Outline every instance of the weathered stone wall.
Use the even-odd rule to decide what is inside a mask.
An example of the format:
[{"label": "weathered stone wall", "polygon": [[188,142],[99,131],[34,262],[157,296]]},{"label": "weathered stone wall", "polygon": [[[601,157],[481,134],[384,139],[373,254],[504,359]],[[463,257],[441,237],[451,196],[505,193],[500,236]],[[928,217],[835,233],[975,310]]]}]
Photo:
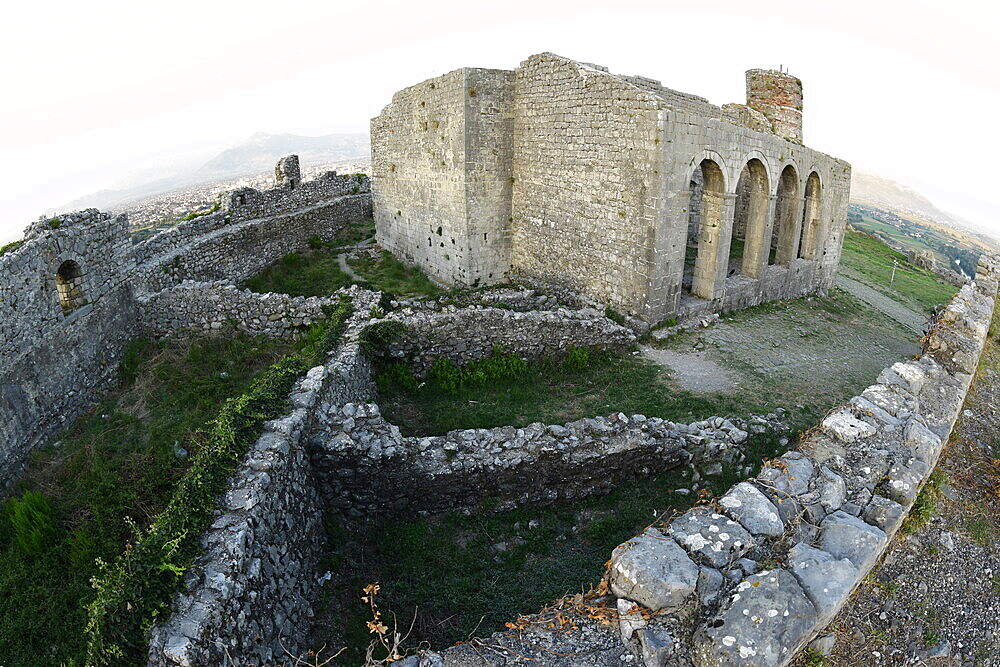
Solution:
[{"label": "weathered stone wall", "polygon": [[[543,53],[527,59],[513,72],[463,69],[403,90],[372,124],[376,217],[380,242],[403,259],[417,263],[441,284],[470,284],[469,272],[450,263],[465,256],[460,240],[463,229],[478,243],[510,234],[509,248],[478,248],[478,256],[489,262],[507,252],[513,276],[559,284],[650,323],[673,317],[697,316],[827,290],[832,284],[839,262],[850,182],[850,165],[801,145],[801,81],[784,73],[759,70],[748,71],[748,104],[717,107],[698,97],[674,91],[646,77],[613,75],[602,67]],[[759,216],[736,215],[737,184],[742,169],[756,159],[761,164],[762,200],[742,203],[743,211],[759,211]],[[730,263],[734,218],[742,220],[736,232],[747,248]],[[685,281],[684,261],[689,239],[697,248],[697,258]],[[792,191],[779,198],[780,174],[789,165]],[[774,226],[779,226],[777,261],[767,259]],[[701,171],[713,173],[713,187],[701,194]],[[481,282],[502,281],[502,273],[485,271],[476,276]],[[804,196],[811,174],[818,187],[808,206]],[[514,186],[508,191],[500,185],[508,176]],[[469,185],[485,183],[486,191]]]},{"label": "weathered stone wall", "polygon": [[771,130],[778,136],[799,143],[803,141],[802,121],[803,117],[803,97],[801,80],[784,72],[772,70],[753,69],[746,72],[747,106],[763,115],[770,124]]},{"label": "weathered stone wall", "polygon": [[468,429],[430,437],[402,437],[398,428],[383,418],[376,404],[350,404],[331,415],[323,430],[313,435],[312,459],[320,491],[329,510],[351,519],[379,513],[433,513],[476,507],[487,498],[499,500],[496,511],[508,511],[521,506],[546,504],[611,492],[618,484],[658,473],[684,463],[693,463],[702,469],[742,460],[739,445],[749,437],[746,431],[730,421],[719,418],[687,425],[641,415],[627,416],[621,413],[557,425],[534,423],[522,428]]},{"label": "weathered stone wall", "polygon": [[227,335],[233,331],[279,338],[293,338],[305,333],[312,323],[324,317],[323,306],[336,304],[338,297],[293,297],[285,294],[269,293],[263,294],[241,289],[225,281],[206,283],[184,281],[180,285],[149,294],[140,295],[137,299],[139,326],[143,334],[157,339],[195,334],[210,335]]},{"label": "weathered stone wall", "polygon": [[228,193],[220,211],[172,227],[135,246],[139,274],[136,281],[142,291],[158,291],[186,280],[207,281],[222,279],[238,282],[251,276],[289,252],[306,247],[309,238],[316,236],[329,241],[348,223],[371,215],[371,199],[367,177],[339,176],[330,172],[313,181],[261,191],[245,188]]},{"label": "weathered stone wall", "polygon": [[424,376],[436,358],[446,358],[460,366],[490,356],[496,347],[525,359],[540,359],[565,354],[571,346],[620,351],[635,343],[635,334],[629,329],[613,322],[594,309],[538,311],[521,312],[488,306],[472,306],[467,308],[446,307],[441,312],[426,312],[407,310],[389,314],[384,320],[402,323],[407,330],[401,337],[391,342],[387,351],[391,358],[408,360],[417,375]]},{"label": "weathered stone wall", "polygon": [[407,261],[417,264],[438,284],[477,285],[503,281],[509,272],[509,231],[511,174],[511,117],[512,74],[508,71],[463,68],[398,92],[371,125],[373,189],[377,196],[374,211],[378,243]]},{"label": "weathered stone wall", "polygon": [[[612,592],[625,600],[622,609],[636,602],[652,610],[679,611],[695,600],[701,607],[701,622],[685,648],[695,665],[784,665],[831,620],[879,557],[903,520],[933,468],[957,418],[978,363],[994,309],[1000,263],[989,257],[982,262],[976,284],[962,288],[927,339],[925,352],[918,360],[895,364],[881,373],[877,382],[847,404],[833,411],[791,452],[765,467],[757,478],[736,485],[712,508],[698,507],[619,546],[613,554],[609,574]],[[782,565],[757,571],[764,560]],[[636,642],[637,655],[650,653]]]},{"label": "weathered stone wall", "polygon": [[540,54],[522,63],[515,73],[514,119],[513,266],[515,273],[562,284],[621,310],[645,316],[653,258],[649,252],[653,231],[661,222],[663,213],[662,169],[664,148],[660,141],[665,103],[654,94],[594,67],[549,54]]},{"label": "weathered stone wall", "polygon": [[[136,328],[136,315],[129,281],[134,270],[126,216],[114,217],[91,209],[31,224],[22,245],[0,257],[0,350],[3,361],[0,372],[0,486],[15,479],[29,450],[71,423],[75,417],[88,408],[115,380],[122,355]],[[57,276],[61,267],[73,267],[75,293],[71,303],[60,304]]]},{"label": "weathered stone wall", "polygon": [[309,436],[318,415],[339,411],[340,401],[368,399],[373,388],[367,364],[360,362],[357,337],[379,295],[353,288],[344,292],[351,297],[354,310],[338,347],[323,366],[314,367],[296,384],[289,397],[293,412],[265,424],[264,433],[240,462],[231,479],[229,491],[220,500],[220,514],[202,540],[204,551],[188,574],[186,591],[174,598],[169,618],[150,629],[148,664],[157,667],[232,664],[292,664],[306,649],[318,586],[318,568],[323,545],[321,504],[307,453]]}]

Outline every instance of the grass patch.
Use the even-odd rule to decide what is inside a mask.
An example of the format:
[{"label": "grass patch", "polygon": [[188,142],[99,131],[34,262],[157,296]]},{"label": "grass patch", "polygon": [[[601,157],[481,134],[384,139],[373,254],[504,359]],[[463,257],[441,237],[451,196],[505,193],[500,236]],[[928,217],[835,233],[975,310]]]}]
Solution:
[{"label": "grass patch", "polygon": [[380,377],[382,392],[380,404],[387,419],[400,426],[404,433],[417,435],[438,434],[456,429],[489,428],[505,425],[523,426],[533,422],[560,423],[617,411],[688,422],[716,415],[736,416],[773,409],[757,396],[725,393],[697,394],[679,388],[669,381],[660,367],[637,355],[589,352],[587,360],[568,363],[561,359],[550,359],[528,363],[515,372],[500,376],[491,376],[487,382],[445,385],[432,372],[428,381],[413,390],[414,384],[383,373]]},{"label": "grass patch", "polygon": [[189,221],[212,214],[220,210],[221,206],[220,202],[215,202],[209,209],[202,211],[189,213],[178,220],[182,222]]},{"label": "grass patch", "polygon": [[205,446],[205,428],[227,398],[241,394],[258,374],[292,348],[289,344],[237,335],[186,343],[137,341],[130,346],[122,370],[122,384],[57,439],[59,443],[37,451],[0,521],[0,654],[9,665],[81,663],[86,644],[84,604],[94,598],[90,580],[99,573],[94,559],[113,561],[133,535],[129,521],[144,529],[166,505],[174,486],[192,459],[178,459],[174,449],[183,448],[195,456]]},{"label": "grass patch", "polygon": [[365,218],[359,220],[353,221],[339,231],[330,243],[330,247],[339,247],[352,245],[356,245],[375,236],[375,224],[373,218]]},{"label": "grass patch", "polygon": [[258,293],[274,292],[298,296],[328,296],[338,289],[350,285],[353,281],[340,267],[335,253],[325,247],[320,246],[288,254],[253,277],[245,281],[244,286]]},{"label": "grass patch", "polygon": [[913,534],[925,528],[937,510],[937,504],[942,495],[941,487],[948,482],[948,476],[941,470],[935,470],[919,493],[908,515],[904,520],[900,530],[904,535]]},{"label": "grass patch", "polygon": [[437,296],[443,291],[433,284],[418,267],[408,265],[395,258],[389,251],[383,250],[374,256],[367,254],[349,261],[350,266],[374,289],[390,293],[402,297]]},{"label": "grass patch", "polygon": [[972,540],[981,546],[986,547],[996,538],[996,531],[993,525],[984,516],[977,516],[966,523],[966,530]]},{"label": "grass patch", "polygon": [[18,240],[6,244],[0,247],[0,257],[4,254],[12,251],[24,244],[24,240]]},{"label": "grass patch", "polygon": [[[370,617],[369,607],[360,600],[362,588],[373,581],[381,584],[379,603],[390,626],[393,613],[403,633],[417,616],[408,647],[427,641],[433,648],[444,648],[471,635],[485,636],[525,613],[531,613],[563,595],[581,592],[598,583],[613,548],[659,518],[692,506],[693,496],[674,493],[674,489],[691,486],[690,477],[678,468],[644,480],[622,484],[609,494],[543,508],[525,508],[502,514],[479,511],[468,514],[456,512],[432,518],[374,517],[365,522],[329,522],[327,531],[331,548],[326,565],[334,575],[326,589],[314,644],[349,648],[341,656],[342,664],[360,664],[371,637],[365,624]],[[759,435],[748,443],[753,449],[772,455],[781,449],[773,436]],[[711,489],[718,494],[728,489],[731,481],[719,476]]]},{"label": "grass patch", "polygon": [[[865,282],[890,297],[913,305],[922,312],[930,313],[936,305],[948,303],[957,291],[956,287],[942,280],[931,272],[908,263],[905,256],[866,234],[848,230],[845,235],[841,263],[861,275]],[[898,262],[892,287],[889,287],[894,260]]]},{"label": "grass patch", "polygon": [[275,417],[288,407],[287,395],[296,379],[325,356],[337,343],[352,309],[350,299],[342,299],[338,305],[327,310],[328,319],[313,326],[299,344],[297,351],[286,355],[253,378],[243,393],[226,400],[205,431],[204,442],[171,492],[169,502],[145,530],[136,529],[131,543],[113,563],[99,562],[99,574],[93,579],[94,597],[87,605],[87,665],[103,665],[142,662],[146,653],[145,631],[160,614],[166,613],[171,598],[181,587],[184,574],[200,550],[200,538],[213,519],[218,497],[223,491],[239,458],[257,437],[264,421]]}]

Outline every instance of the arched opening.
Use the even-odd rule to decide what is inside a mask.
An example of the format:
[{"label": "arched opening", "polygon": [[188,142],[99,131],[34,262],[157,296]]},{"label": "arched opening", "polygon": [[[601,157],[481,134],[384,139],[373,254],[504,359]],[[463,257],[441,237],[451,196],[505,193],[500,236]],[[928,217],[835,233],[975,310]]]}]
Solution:
[{"label": "arched opening", "polygon": [[690,183],[690,200],[687,239],[682,287],[696,296],[708,299],[713,299],[718,258],[719,233],[724,205],[724,179],[721,168],[713,161],[707,159],[702,161],[692,176]]},{"label": "arched opening", "polygon": [[759,159],[753,158],[745,165],[737,182],[735,211],[729,262],[729,275],[740,274],[756,278],[759,274],[764,258],[765,247],[764,236],[767,222],[769,183],[766,168]]},{"label": "arched opening", "polygon": [[821,209],[821,184],[817,172],[811,172],[806,182],[802,229],[802,236],[798,256],[808,260],[817,260],[821,253],[820,243]]},{"label": "arched opening", "polygon": [[774,219],[770,243],[769,264],[790,265],[796,254],[801,221],[797,211],[797,206],[799,194],[798,178],[794,167],[788,165],[782,171],[778,185]]},{"label": "arched opening", "polygon": [[78,263],[72,260],[66,260],[58,267],[55,278],[60,305],[64,314],[68,314],[87,303],[83,290],[83,273]]}]

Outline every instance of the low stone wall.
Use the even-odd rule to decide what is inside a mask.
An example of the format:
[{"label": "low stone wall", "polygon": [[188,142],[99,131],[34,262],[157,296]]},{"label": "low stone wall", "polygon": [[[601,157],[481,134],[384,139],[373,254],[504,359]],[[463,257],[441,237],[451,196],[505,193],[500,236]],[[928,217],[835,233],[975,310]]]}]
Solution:
[{"label": "low stone wall", "polygon": [[613,350],[626,348],[636,342],[636,336],[632,331],[611,321],[600,312],[591,308],[520,312],[494,307],[473,306],[461,309],[449,306],[438,312],[415,312],[409,309],[389,314],[383,321],[395,321],[405,325],[406,333],[389,344],[387,354],[391,358],[408,360],[417,375],[424,376],[436,358],[446,358],[461,366],[478,359],[489,357],[495,347],[526,359],[538,359],[564,354],[571,346]]},{"label": "low stone wall", "polygon": [[371,216],[371,196],[366,191],[312,203],[295,210],[280,212],[270,216],[239,221],[223,210],[196,220],[191,228],[178,226],[162,232],[134,248],[139,264],[137,283],[143,291],[158,291],[186,280],[209,281],[222,279],[238,282],[247,279],[286,254],[304,248],[313,235],[329,242],[347,223]]},{"label": "low stone wall", "polygon": [[202,539],[204,550],[188,574],[186,591],[174,598],[169,618],[152,628],[149,635],[149,666],[172,666],[295,663],[294,657],[306,650],[315,597],[319,588],[318,565],[323,546],[322,511],[307,453],[307,438],[314,416],[342,397],[363,399],[372,380],[364,378],[364,366],[350,360],[359,357],[357,337],[379,295],[352,288],[344,292],[352,297],[354,310],[339,344],[325,365],[313,368],[294,387],[289,398],[293,410],[289,414],[265,424],[264,433],[241,460],[230,481],[230,489],[220,500],[219,516]]},{"label": "low stone wall", "polygon": [[203,283],[185,280],[180,285],[137,297],[140,327],[143,334],[155,338],[164,338],[192,334],[221,335],[235,330],[254,335],[263,335],[276,338],[292,338],[304,333],[312,323],[324,316],[323,307],[337,303],[337,297],[293,297],[285,294],[269,293],[256,293],[249,290],[241,290],[226,281]]},{"label": "low stone wall", "polygon": [[[976,284],[962,287],[927,340],[926,351],[918,360],[895,364],[881,373],[877,383],[831,414],[792,451],[765,467],[757,478],[736,485],[712,507],[698,507],[617,547],[613,553],[609,573],[611,591],[626,603],[635,602],[652,611],[679,612],[693,602],[701,605],[700,623],[683,650],[696,665],[785,665],[833,617],[886,548],[934,466],[961,409],[987,335],[997,291],[998,263],[989,259],[981,263]],[[635,633],[634,654],[663,656],[641,642],[674,648],[676,638]],[[764,561],[780,564],[764,570],[759,563]],[[622,619],[631,626],[643,620]]]},{"label": "low stone wall", "polygon": [[748,439],[747,431],[721,417],[691,424],[680,424],[653,417],[620,414],[579,420],[562,425],[531,424],[522,428],[466,429],[430,437],[402,437],[398,427],[384,420],[376,404],[346,404],[331,416],[325,428],[313,435],[312,463],[327,508],[353,519],[377,513],[434,513],[479,506],[487,497],[499,501],[496,511],[507,511],[523,505],[539,505],[611,492],[620,483],[658,473],[684,463],[693,462],[702,475],[722,472],[722,463],[742,463],[743,456],[738,445]]}]

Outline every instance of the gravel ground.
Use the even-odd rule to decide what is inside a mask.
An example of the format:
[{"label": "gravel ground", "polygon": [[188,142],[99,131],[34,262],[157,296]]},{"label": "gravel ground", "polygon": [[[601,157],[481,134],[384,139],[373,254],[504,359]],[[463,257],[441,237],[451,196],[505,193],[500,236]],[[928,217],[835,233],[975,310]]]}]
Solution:
[{"label": "gravel ground", "polygon": [[823,662],[801,663],[838,666],[871,665],[1000,665],[1000,414],[1000,349],[991,341],[958,425],[937,469],[947,476],[930,522],[907,535],[898,535],[882,563],[874,569],[830,627],[837,637],[831,654]]}]

